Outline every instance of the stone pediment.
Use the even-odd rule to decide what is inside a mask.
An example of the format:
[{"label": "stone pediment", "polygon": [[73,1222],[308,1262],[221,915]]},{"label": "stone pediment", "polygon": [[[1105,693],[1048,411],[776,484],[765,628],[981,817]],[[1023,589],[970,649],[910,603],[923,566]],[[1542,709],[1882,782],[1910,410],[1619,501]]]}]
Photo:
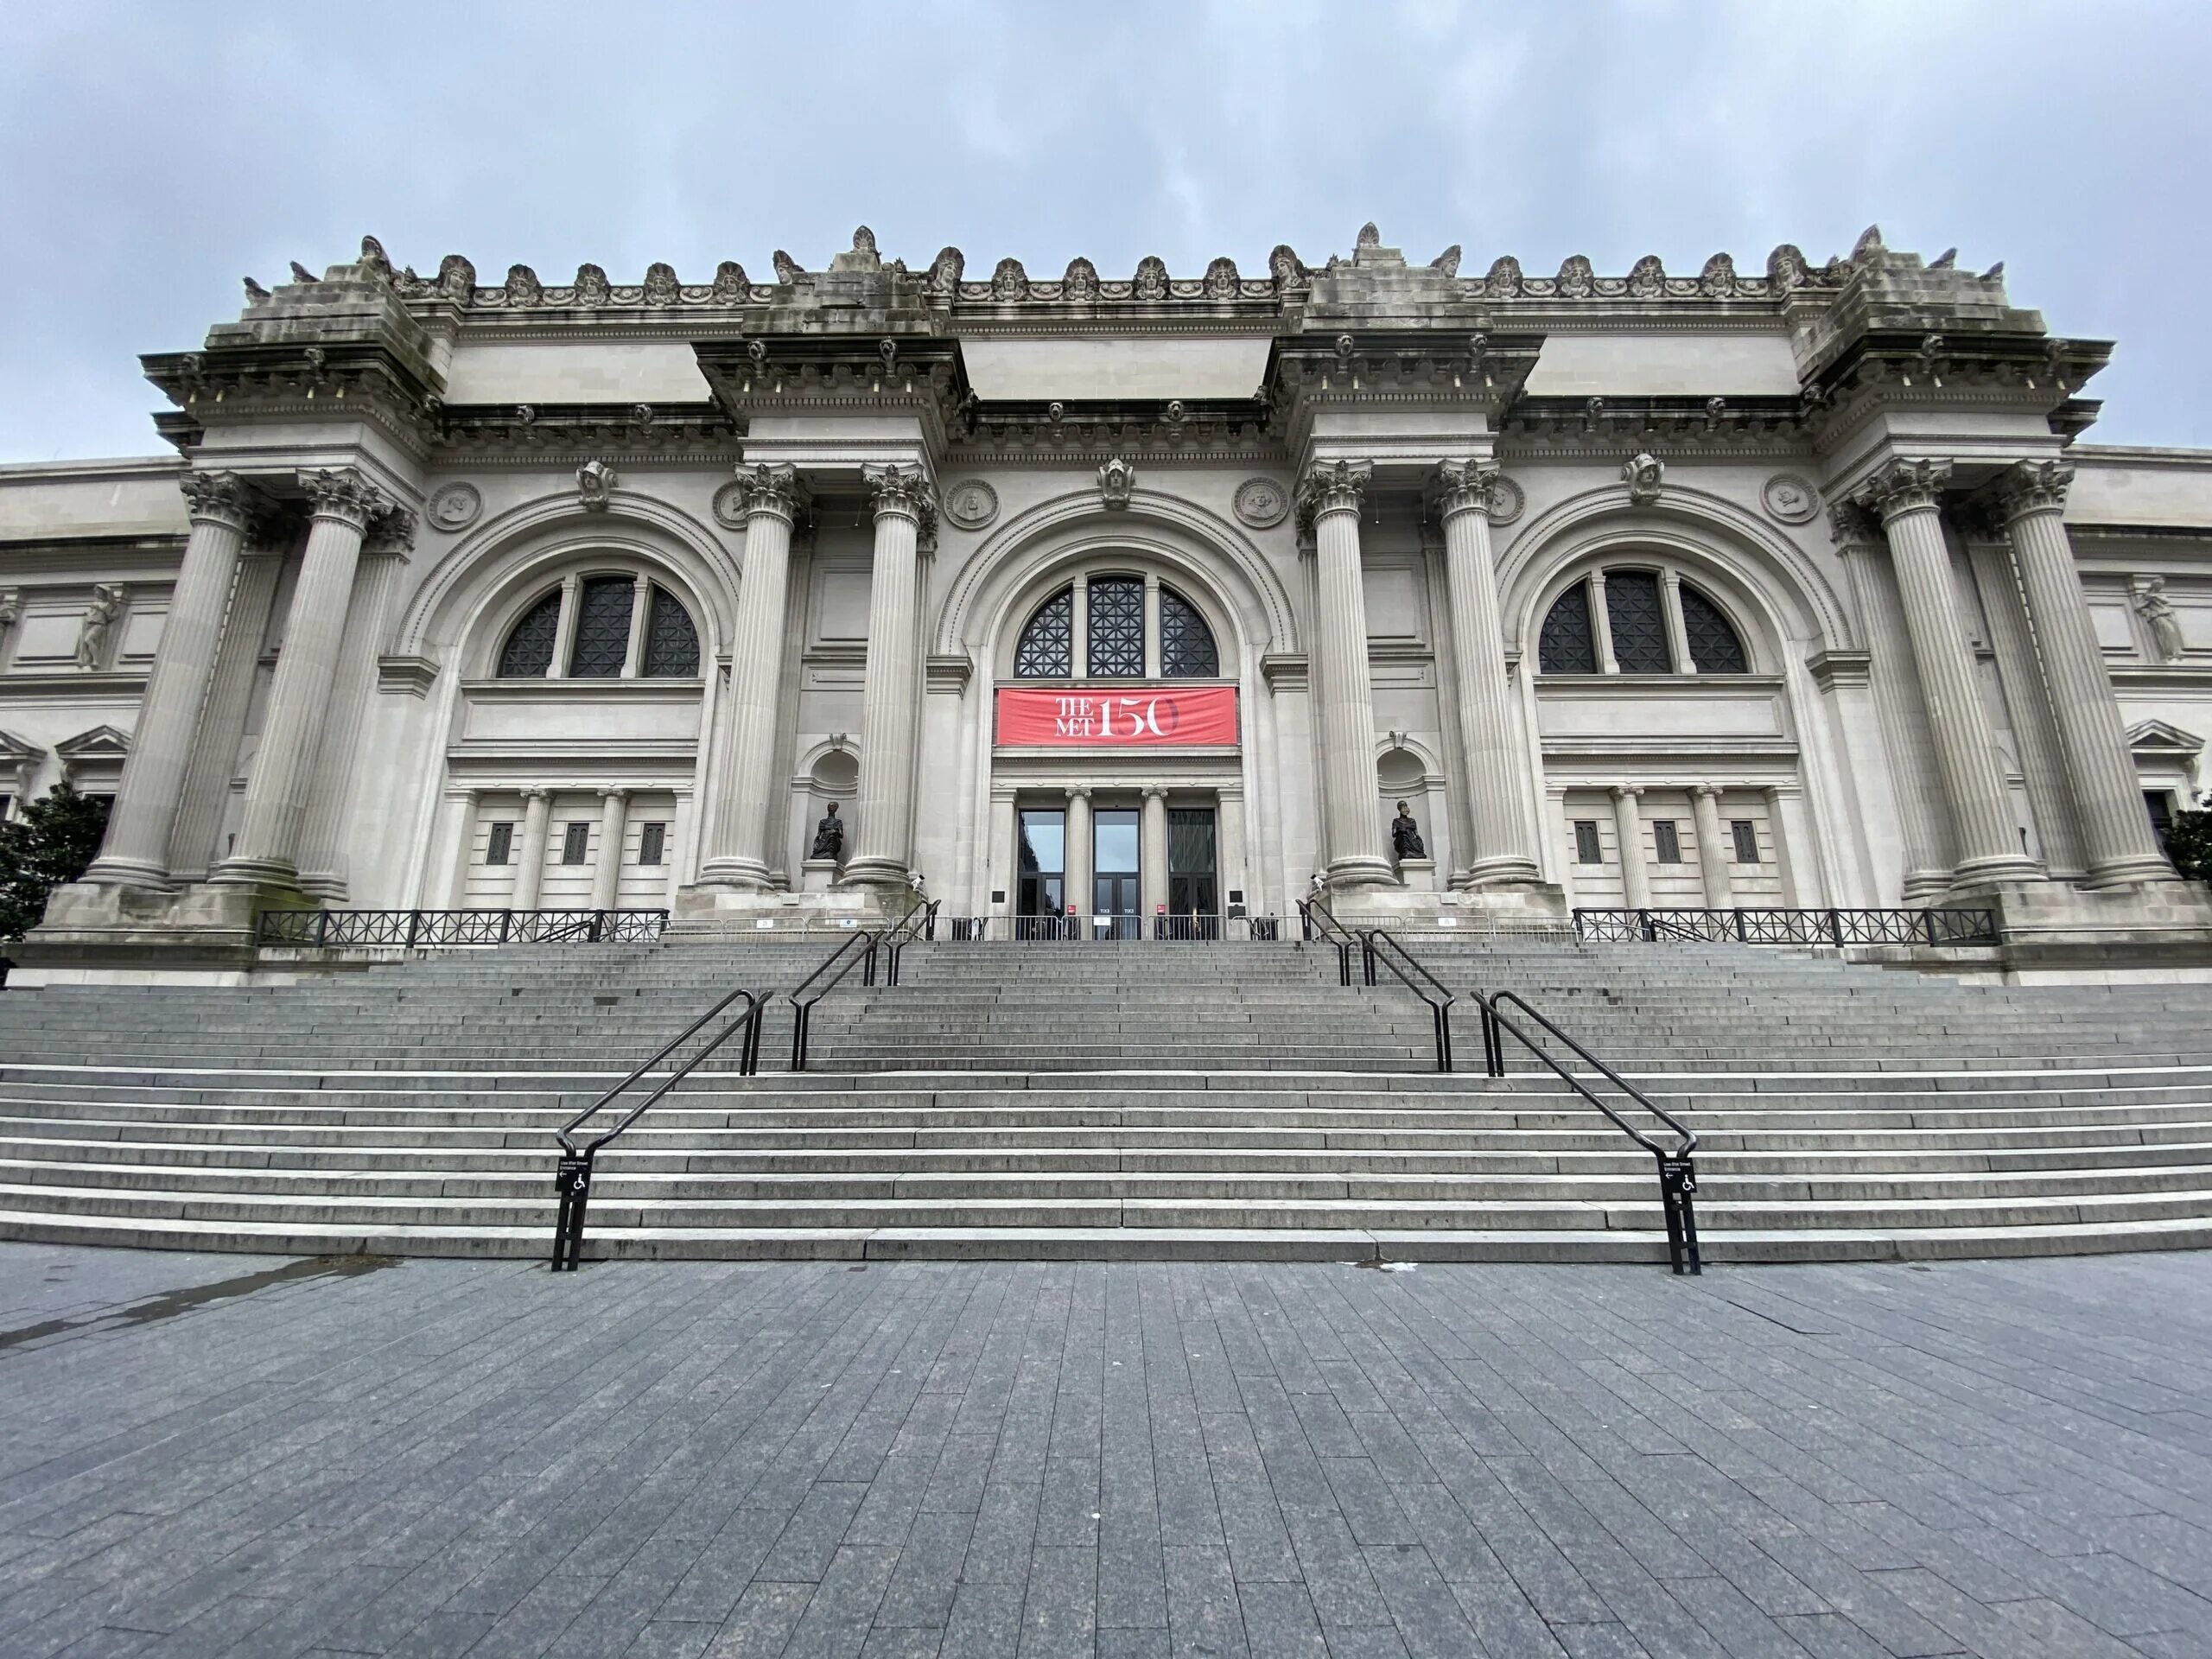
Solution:
[{"label": "stone pediment", "polygon": [[131,741],[130,734],[105,723],[56,743],[54,752],[67,768],[89,761],[120,760],[128,755]]},{"label": "stone pediment", "polygon": [[45,758],[46,750],[3,729],[0,729],[0,767],[14,768],[28,763],[34,763]]},{"label": "stone pediment", "polygon": [[2126,734],[2131,750],[2138,755],[2193,757],[2202,750],[2204,739],[2161,720],[2150,719],[2128,726]]}]

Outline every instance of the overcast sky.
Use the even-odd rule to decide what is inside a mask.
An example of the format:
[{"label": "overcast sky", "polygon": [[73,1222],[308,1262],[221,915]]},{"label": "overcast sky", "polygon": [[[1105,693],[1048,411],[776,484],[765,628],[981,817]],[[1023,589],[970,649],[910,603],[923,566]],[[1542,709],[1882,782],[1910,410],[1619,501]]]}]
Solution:
[{"label": "overcast sky", "polygon": [[493,283],[515,261],[562,283],[586,259],[632,283],[656,259],[700,282],[726,257],[766,281],[773,248],[819,268],[862,221],[912,265],[957,243],[974,277],[1009,253],[1044,277],[1081,253],[1116,276],[1156,252],[1181,276],[1226,252],[1253,274],[1280,240],[1313,264],[1349,248],[1365,219],[1420,261],[1458,241],[1471,273],[1508,251],[1540,274],[1579,251],[1613,275],[1648,251],[1685,275],[1720,249],[1752,273],[1780,240],[1824,260],[1878,220],[1890,245],[2005,267],[2012,296],[2062,333],[2118,340],[2093,441],[2212,446],[2207,371],[2212,353],[2212,3],[2041,4],[2022,0],[1741,4],[1667,0],[1194,4],[171,4],[0,0],[0,239],[16,288],[0,320],[0,461],[153,453],[156,393],[137,374],[138,352],[188,348],[240,308],[242,274],[274,286],[295,257],[315,270],[351,257],[365,231],[422,271],[460,251]]}]

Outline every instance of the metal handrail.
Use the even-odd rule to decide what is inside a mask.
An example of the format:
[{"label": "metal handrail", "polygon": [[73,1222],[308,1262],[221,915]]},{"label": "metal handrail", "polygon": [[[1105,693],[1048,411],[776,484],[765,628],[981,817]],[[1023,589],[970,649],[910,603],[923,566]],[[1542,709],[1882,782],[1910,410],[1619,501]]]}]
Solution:
[{"label": "metal handrail", "polygon": [[884,984],[894,987],[899,983],[900,963],[905,947],[919,937],[934,941],[936,919],[942,900],[930,900],[917,904],[898,925],[882,934],[882,948],[885,953]]},{"label": "metal handrail", "polygon": [[262,912],[257,919],[257,944],[321,949],[391,947],[490,946],[523,943],[651,943],[660,936],[670,917],[665,908],[570,908],[567,909],[347,910],[272,909]]},{"label": "metal handrail", "polygon": [[1339,962],[1340,985],[1348,988],[1351,985],[1351,952],[1357,939],[1336,918],[1325,902],[1318,898],[1298,900],[1303,942],[1312,943],[1319,940],[1334,945]]},{"label": "metal handrail", "polygon": [[[1695,1224],[1694,1197],[1697,1185],[1693,1156],[1698,1141],[1694,1131],[1657,1104],[1516,993],[1504,991],[1486,995],[1478,989],[1473,994],[1482,1011],[1486,1071],[1494,1077],[1505,1076],[1503,1034],[1507,1033],[1656,1159],[1669,1236],[1670,1264],[1675,1274],[1701,1274],[1701,1260]],[[1502,1006],[1509,1002],[1674,1133],[1677,1141],[1670,1147],[1631,1123],[1510,1017]]]},{"label": "metal handrail", "polygon": [[[811,1008],[849,976],[855,967],[865,963],[863,986],[873,986],[876,982],[878,956],[886,931],[874,929],[857,931],[841,943],[819,966],[786,995],[794,1009],[793,1039],[790,1070],[796,1072],[806,1070]],[[810,996],[803,995],[834,968],[838,970]]]},{"label": "metal handrail", "polygon": [[1577,907],[1573,917],[1577,939],[1584,943],[1689,940],[1751,944],[1854,945],[1995,946],[2002,943],[2001,927],[1994,910],[1972,907],[1866,909],[1790,907]]},{"label": "metal handrail", "polygon": [[994,943],[1097,944],[1134,946],[1157,943],[1280,943],[1283,937],[1281,918],[1274,915],[1195,913],[1154,915],[1147,930],[1143,917],[1008,913],[950,916],[942,937],[955,945]]},{"label": "metal handrail", "polygon": [[[761,1027],[767,1000],[762,993],[740,988],[723,997],[678,1035],[556,1132],[562,1148],[556,1178],[559,1206],[551,1267],[554,1271],[575,1271],[580,1260],[584,1221],[596,1154],[627,1129],[652,1105],[741,1031],[739,1075],[757,1072]],[[580,1145],[575,1133],[741,998],[746,1008],[621,1116],[612,1128]]]},{"label": "metal handrail", "polygon": [[1453,1068],[1453,1055],[1448,1014],[1456,995],[1386,930],[1376,928],[1361,931],[1363,982],[1369,988],[1376,988],[1378,961],[1431,1007],[1434,1029],[1438,1071],[1449,1073]]}]

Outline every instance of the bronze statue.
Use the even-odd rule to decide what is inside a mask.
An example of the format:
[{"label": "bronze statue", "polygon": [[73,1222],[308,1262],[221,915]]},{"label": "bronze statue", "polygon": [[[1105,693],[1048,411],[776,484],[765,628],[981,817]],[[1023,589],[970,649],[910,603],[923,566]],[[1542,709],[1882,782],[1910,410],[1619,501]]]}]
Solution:
[{"label": "bronze statue", "polygon": [[1427,857],[1417,822],[1409,810],[1407,802],[1402,800],[1397,803],[1398,814],[1391,827],[1394,857],[1400,861],[1409,859],[1424,859]]},{"label": "bronze statue", "polygon": [[825,815],[818,823],[809,858],[812,860],[827,859],[842,861],[845,827],[838,817],[838,806],[834,801],[827,804]]}]

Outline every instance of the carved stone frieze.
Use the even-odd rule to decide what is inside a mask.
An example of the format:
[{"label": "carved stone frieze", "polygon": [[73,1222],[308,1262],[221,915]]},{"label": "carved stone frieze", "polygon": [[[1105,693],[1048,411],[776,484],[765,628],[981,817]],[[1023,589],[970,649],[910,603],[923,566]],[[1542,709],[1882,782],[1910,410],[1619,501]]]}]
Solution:
[{"label": "carved stone frieze", "polygon": [[1448,520],[1460,512],[1480,512],[1488,517],[1500,473],[1495,462],[1447,460],[1440,463],[1434,472],[1432,488],[1440,519]]},{"label": "carved stone frieze", "polygon": [[238,474],[226,471],[195,471],[184,474],[178,482],[187,499],[188,517],[195,522],[204,518],[220,520],[243,531],[250,526],[263,504],[257,491]]},{"label": "carved stone frieze", "polygon": [[1300,518],[1309,522],[1324,514],[1338,512],[1357,512],[1362,508],[1373,480],[1373,465],[1368,461],[1315,463],[1300,480],[1297,501]]},{"label": "carved stone frieze", "polygon": [[1949,460],[1897,458],[1886,463],[1853,494],[1853,501],[1877,516],[1885,524],[1903,512],[1938,508],[1952,476],[1953,466]]},{"label": "carved stone frieze", "polygon": [[432,524],[440,529],[450,532],[464,530],[476,520],[482,510],[481,493],[474,486],[464,482],[454,482],[442,486],[432,493],[427,505],[427,515]]},{"label": "carved stone frieze", "polygon": [[1097,478],[1102,505],[1109,510],[1127,509],[1131,500],[1135,480],[1135,469],[1128,461],[1117,456],[1109,459],[1099,467]]},{"label": "carved stone frieze", "polygon": [[1660,499],[1663,486],[1664,463],[1647,452],[1640,452],[1623,463],[1621,473],[1631,503],[1643,505],[1653,505]]},{"label": "carved stone frieze", "polygon": [[2062,512],[2075,471],[2072,466],[2053,461],[2018,462],[1999,477],[1995,486],[1996,499],[2007,522],[2034,512]]},{"label": "carved stone frieze", "polygon": [[392,499],[356,468],[344,467],[301,472],[297,482],[315,517],[342,519],[365,531],[371,520],[394,510]]},{"label": "carved stone frieze", "polygon": [[1519,484],[1510,477],[1501,474],[1493,480],[1487,512],[1492,525],[1510,524],[1521,517],[1525,509],[1525,494]]},{"label": "carved stone frieze", "polygon": [[989,484],[979,479],[969,479],[955,485],[944,496],[944,516],[958,527],[972,531],[986,527],[996,518],[1000,506],[997,493]]},{"label": "carved stone frieze", "polygon": [[620,481],[616,469],[602,459],[594,458],[584,462],[575,472],[575,484],[579,505],[587,512],[605,512],[610,505],[613,492]]},{"label": "carved stone frieze", "polygon": [[781,463],[757,463],[736,467],[736,479],[717,496],[717,517],[723,518],[722,499],[728,494],[734,514],[723,522],[741,524],[754,513],[772,514],[795,524],[804,503],[805,493],[794,467]]},{"label": "carved stone frieze", "polygon": [[1281,523],[1291,509],[1290,493],[1276,479],[1258,476],[1244,481],[1237,489],[1233,499],[1233,509],[1239,520],[1254,529],[1268,529]]},{"label": "carved stone frieze", "polygon": [[862,480],[871,496],[874,515],[880,518],[887,514],[902,514],[913,518],[925,539],[933,532],[936,515],[935,496],[927,476],[919,466],[899,463],[868,463],[861,467]]},{"label": "carved stone frieze", "polygon": [[1819,511],[1820,497],[1816,486],[1799,474],[1785,473],[1771,476],[1762,487],[1761,502],[1768,515],[1784,524],[1799,524],[1810,521]]}]

